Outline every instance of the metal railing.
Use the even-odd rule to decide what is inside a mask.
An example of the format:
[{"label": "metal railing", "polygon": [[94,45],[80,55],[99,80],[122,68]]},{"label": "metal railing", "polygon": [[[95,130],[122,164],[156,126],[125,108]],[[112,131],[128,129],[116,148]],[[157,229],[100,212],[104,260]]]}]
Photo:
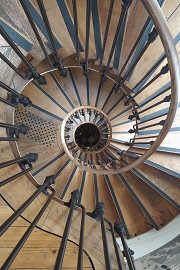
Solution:
[{"label": "metal railing", "polygon": [[[130,147],[140,145],[141,147],[149,144],[149,147],[144,147],[145,153],[131,164],[124,166],[121,162],[114,161],[107,151],[100,152],[93,160],[85,157],[85,162],[81,161],[80,163],[84,163],[84,169],[88,170],[92,172],[114,174],[120,172],[126,171],[141,163],[149,157],[158,147],[166,135],[173,121],[177,104],[177,88],[179,87],[177,58],[173,42],[158,3],[154,1],[142,1],[149,14],[132,48],[118,73],[113,87],[102,108],[104,109],[112,94],[123,90],[125,83],[139,63],[147,50],[156,39],[160,37],[164,46],[165,53],[149,71],[136,84],[128,95],[125,101],[125,106],[131,104],[132,110],[132,114],[129,115],[129,119],[132,123],[133,128],[129,132],[135,135],[129,142],[114,140]],[[99,64],[99,70],[101,74],[95,104],[98,108],[99,99],[102,87],[107,81],[107,76],[112,68],[112,58],[114,54],[118,39],[120,34],[124,39],[124,33],[129,30],[125,27],[128,16],[128,11],[131,5],[131,0],[123,0],[119,17],[111,48],[107,48],[107,41],[111,22],[113,14],[114,1],[110,1],[103,42]],[[67,101],[73,109],[74,105],[69,97],[52,71],[54,68],[58,68],[60,75],[67,76],[67,69],[63,65],[62,59],[57,48],[46,9],[42,0],[37,0],[38,5],[48,34],[52,49],[51,57],[48,54],[32,15],[28,8],[26,1],[22,0],[20,2],[30,24],[40,45],[46,59],[51,69],[50,73],[52,78],[65,97]],[[83,70],[86,80],[87,105],[90,105],[90,79],[89,74],[90,70],[89,65],[90,23],[91,23],[92,4],[91,0],[87,1],[86,7],[85,40],[85,58],[83,61],[80,52],[78,16],[77,1],[75,0],[72,3],[74,23],[75,47],[77,55],[77,63]],[[45,74],[38,74],[34,66],[30,63],[12,40],[5,30],[1,26],[0,31],[3,37],[26,65],[28,69],[27,75],[18,70],[1,52],[0,56],[16,73],[24,79],[36,80],[38,84],[33,81],[34,85],[42,84],[46,84]],[[172,79],[171,86],[167,87],[168,95],[151,105],[152,98],[160,98],[165,91],[148,100],[141,104],[137,101],[138,96],[142,93],[162,76],[169,71]],[[28,98],[1,82],[0,86],[8,92],[8,99],[0,98],[1,101],[15,108],[20,103],[26,106],[30,106],[62,121],[61,118],[34,104]],[[169,110],[164,114],[165,118],[157,123],[150,123],[150,125],[142,126],[144,122],[153,120],[154,118],[144,120],[141,116],[147,115],[151,109],[155,108],[164,103],[169,104]],[[145,141],[152,138],[138,136],[138,133],[144,129],[150,128],[155,125],[159,125],[163,127],[158,134],[151,140]],[[154,24],[154,27],[147,37],[143,47],[138,52],[138,47],[140,43],[144,38],[144,34],[152,20]],[[150,75],[154,73],[157,68],[167,56],[168,63],[151,79],[147,82]],[[110,114],[126,96],[122,96],[106,113]],[[106,49],[109,49],[109,56],[105,62],[104,55]],[[112,118],[113,122],[120,115],[124,113],[120,111]],[[130,61],[134,53],[138,54],[134,61]],[[58,106],[68,113],[65,107],[58,103]],[[11,138],[3,139],[5,140],[17,140],[15,135]],[[74,87],[75,83],[71,70],[70,74]],[[114,126],[123,125],[124,124],[120,122]],[[42,92],[47,92],[41,86]],[[46,93],[47,98],[53,98]],[[138,86],[139,91],[135,91]],[[74,117],[71,121],[75,121]],[[87,121],[87,118],[82,121]]]},{"label": "metal railing", "polygon": [[[72,224],[73,220],[73,216],[75,209],[81,209],[81,223],[79,231],[79,242],[78,249],[77,270],[83,270],[84,243],[84,236],[86,228],[85,224],[86,214],[94,219],[100,223],[104,253],[105,269],[110,270],[112,269],[111,261],[109,253],[109,248],[113,249],[116,255],[117,263],[117,269],[121,270],[124,269],[124,261],[120,255],[121,251],[116,241],[115,232],[120,236],[124,250],[123,253],[126,258],[128,266],[130,270],[135,270],[135,268],[132,256],[131,251],[128,247],[126,242],[124,238],[123,224],[116,220],[114,227],[108,219],[104,217],[104,211],[105,207],[103,203],[98,202],[95,210],[91,213],[87,213],[83,205],[79,204],[79,198],[80,194],[79,190],[76,190],[71,193],[71,197],[70,201],[63,204],[69,208],[69,211],[64,229],[64,230],[56,260],[54,266],[53,270],[58,270],[62,269],[63,262],[65,254],[69,234]],[[51,187],[55,182],[56,177],[52,175],[53,176],[47,176],[43,184],[39,186],[33,194],[0,226],[0,236],[2,236],[10,227],[23,213],[35,200],[42,193],[48,196],[46,201],[25,232],[11,252],[1,267],[2,270],[8,270],[22,248],[28,239],[33,230],[51,202],[55,195],[55,190]],[[107,223],[110,228],[110,234],[112,237],[113,246],[109,246],[107,239],[107,229],[104,223]]]},{"label": "metal railing", "polygon": [[51,195],[50,195],[45,203],[26,231],[17,244],[1,267],[2,270],[8,270],[11,265],[28,238],[35,227],[37,223],[45,211],[55,194],[54,190],[51,186],[51,184],[55,182],[53,177],[47,177],[43,184],[19,207],[0,227],[0,235],[1,237],[16,220],[26,209],[36,198],[41,192],[48,192],[48,190],[51,190]]},{"label": "metal railing", "polygon": [[[175,47],[164,17],[156,0],[141,0],[150,17],[148,17],[126,59],[118,73],[112,89],[103,106],[103,110],[112,94],[122,90],[126,81],[130,76],[151,44],[160,36],[165,50],[165,56],[160,57],[157,63],[144,75],[127,96],[126,105],[132,104],[132,115],[130,115],[128,120],[134,120],[133,128],[128,131],[135,136],[128,142],[119,142],[128,146],[126,153],[134,146],[141,145],[147,145],[144,154],[137,157],[133,163],[129,164],[124,161],[125,155],[121,149],[115,149],[117,153],[111,153],[111,144],[101,153],[97,153],[94,159],[86,153],[79,153],[78,158],[78,163],[83,163],[84,169],[96,173],[102,173],[113,174],[126,171],[137,166],[147,159],[159,146],[169,131],[175,115],[177,104],[177,94],[179,86],[179,77],[178,62]],[[0,226],[0,235],[2,235],[34,200],[42,191],[48,195],[48,199],[25,233],[1,268],[3,270],[8,269],[51,201],[55,197],[55,192],[51,187],[61,170],[61,169],[53,176],[47,177],[45,181],[19,209],[6,221]],[[56,83],[72,108],[74,108],[74,106],[57,79],[53,74],[53,70],[57,68],[61,76],[67,77],[67,68],[63,67],[63,62],[55,43],[54,37],[43,0],[37,0],[41,15],[49,37],[52,48],[52,56],[48,55],[46,48],[42,40],[32,16],[27,7],[25,0],[21,0],[20,2],[48,63],[50,64],[52,78]],[[120,13],[114,37],[107,61],[104,60],[104,55],[106,48],[110,24],[113,13],[114,0],[112,0],[109,6],[109,10],[105,30],[101,55],[99,62],[99,68],[101,75],[95,105],[98,106],[99,98],[102,87],[110,73],[112,67],[112,60],[120,31],[124,32],[128,29],[123,27],[127,19],[127,13],[132,1],[122,0],[122,10]],[[122,269],[121,261],[115,237],[114,232],[118,233],[121,239],[129,269],[133,270],[135,269],[131,253],[124,239],[122,224],[116,222],[114,229],[110,222],[104,217],[104,204],[98,204],[94,212],[88,215],[100,221],[106,269],[111,270],[111,263],[106,235],[105,221],[110,227],[116,256],[119,269]],[[70,202],[66,204],[70,209],[63,236],[54,269],[61,269],[63,261],[70,228],[74,211],[76,207],[82,208],[82,218],[81,222],[77,268],[79,270],[83,268],[83,250],[85,223],[85,208],[79,204],[79,191],[73,191]],[[87,104],[90,105],[89,80],[89,53],[91,9],[92,0],[88,0],[86,10],[86,21],[85,58],[82,62],[79,46],[79,35],[78,20],[77,1],[73,0],[73,12],[77,59],[78,65],[83,69],[86,80]],[[24,80],[36,80],[39,86],[46,84],[46,79],[44,75],[38,73],[35,68],[26,58],[15,43],[1,25],[0,32],[2,36],[26,66],[28,70],[26,75],[16,67],[0,52],[0,58]],[[6,161],[0,164],[0,169],[16,164],[21,167],[22,171],[1,181],[0,186],[4,186],[32,170],[32,162],[36,162],[38,155],[35,153],[30,153],[22,157],[17,157],[12,160]],[[170,72],[171,80],[171,86],[142,104],[138,104],[137,97],[167,72]],[[10,106],[15,107],[19,104],[26,106],[31,106],[48,114],[49,112],[37,106],[31,102],[29,98],[16,91],[1,81],[0,86],[8,92],[7,99],[0,97],[0,101]],[[0,128],[6,128],[7,133],[7,137],[1,137],[0,141],[17,141],[20,133],[26,134],[29,130],[28,126],[22,125],[17,126],[5,123],[0,123]],[[151,19],[154,21],[154,28],[149,34],[146,42],[134,62],[130,63],[130,59],[135,52]],[[153,108],[170,101],[169,108],[164,113],[164,111],[147,119],[140,118],[142,114],[146,113]],[[158,134],[154,136],[140,137],[136,135],[141,131],[156,126],[163,126]],[[148,78],[162,62],[167,57],[168,64],[162,67],[160,72],[147,82]],[[91,117],[92,109],[87,110],[87,116],[82,109],[78,118],[82,121],[86,121],[85,116]],[[98,127],[105,132],[106,138],[109,131],[99,118]],[[171,92],[160,100],[151,105],[148,104],[155,98],[161,97],[167,91]],[[69,124],[76,121],[77,114],[73,114],[73,118],[68,118]],[[77,150],[72,147],[73,158],[77,155]],[[114,107],[109,110],[109,114],[119,104],[120,100],[118,100]],[[94,114],[94,123],[98,119],[98,115]],[[137,87],[141,87],[138,92],[135,91]],[[114,118],[118,118],[120,112]],[[156,119],[158,122],[150,122]],[[141,85],[145,80],[147,83]],[[50,189],[51,194],[47,194]],[[63,106],[59,104],[65,110]]]}]

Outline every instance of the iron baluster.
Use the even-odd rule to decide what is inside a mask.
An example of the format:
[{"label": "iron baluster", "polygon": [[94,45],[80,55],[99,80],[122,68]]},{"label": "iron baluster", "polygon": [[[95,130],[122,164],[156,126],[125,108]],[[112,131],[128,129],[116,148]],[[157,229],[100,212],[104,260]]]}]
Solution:
[{"label": "iron baluster", "polygon": [[[144,155],[142,154],[144,153],[139,153],[135,151],[131,152],[132,151],[129,151],[124,154],[131,156],[132,158],[132,154],[135,159],[136,157]],[[136,156],[136,155],[137,155],[137,156]]]},{"label": "iron baluster", "polygon": [[1,181],[0,183],[0,187],[1,187],[16,179],[21,176],[27,173],[33,169],[32,164],[28,162],[27,165],[29,165],[29,168],[23,169],[21,172],[14,175],[6,179]]},{"label": "iron baluster", "polygon": [[130,139],[130,143],[132,141],[144,139],[153,138],[155,138],[159,135],[155,135],[153,136],[141,137]]},{"label": "iron baluster", "polygon": [[109,163],[110,163],[111,166],[115,171],[116,167],[116,162],[112,159],[109,157],[106,158]]},{"label": "iron baluster", "polygon": [[83,164],[86,166],[87,166],[87,152],[84,152]]},{"label": "iron baluster", "polygon": [[24,105],[22,106],[31,106],[32,104],[31,100],[27,97],[21,94],[20,94],[10,87],[4,83],[0,81],[0,87],[1,87],[7,91],[11,94],[8,98],[8,100],[6,100],[2,98],[0,98],[0,102],[1,100],[2,102],[14,107],[18,105],[20,103]]},{"label": "iron baluster", "polygon": [[104,165],[109,169],[111,169],[111,166],[109,166],[107,161],[106,157],[102,151],[100,154],[99,152],[99,154],[101,158],[101,160],[99,160],[103,167]]},{"label": "iron baluster", "polygon": [[100,154],[96,153],[96,161],[99,166],[100,164],[100,166],[104,171],[106,169],[103,162],[100,160],[99,155]]},{"label": "iron baluster", "polygon": [[90,30],[90,24],[91,14],[92,4],[92,0],[87,0],[86,13],[86,33],[85,50],[85,63],[83,65],[83,70],[84,68],[83,74],[86,78],[87,97],[87,105],[90,105],[90,101],[89,84],[89,72],[90,72],[88,68],[89,60],[89,46]]},{"label": "iron baluster", "polygon": [[80,106],[82,106],[82,102],[77,88],[73,74],[72,70],[70,69],[72,68],[68,68],[70,77],[75,91],[78,101]]},{"label": "iron baluster", "polygon": [[0,51],[0,58],[9,66],[22,78],[24,79],[28,79],[13,65]]},{"label": "iron baluster", "polygon": [[103,74],[104,72],[104,77],[108,76],[107,75],[108,70],[109,72],[109,68],[111,61],[114,51],[117,41],[119,33],[121,29],[125,18],[128,11],[128,9],[131,4],[132,0],[123,0],[122,3],[122,9],[119,19],[117,27],[114,38],[112,46],[110,52],[108,59],[107,64],[105,68]]},{"label": "iron baluster", "polygon": [[20,94],[13,89],[12,88],[1,81],[0,82],[0,87],[1,87],[10,93],[16,95],[20,97],[22,95]]},{"label": "iron baluster", "polygon": [[10,138],[16,137],[15,138],[19,139],[19,134],[21,134],[21,133],[25,135],[29,132],[30,128],[27,126],[23,124],[20,124],[22,125],[9,127],[7,129],[7,133]]},{"label": "iron baluster", "polygon": [[165,89],[165,90],[160,93],[156,95],[151,97],[151,98],[144,102],[143,102],[136,107],[137,110],[138,108],[142,107],[147,104],[153,100],[166,92],[171,89],[171,84],[170,86]]},{"label": "iron baluster", "polygon": [[107,241],[106,230],[104,220],[104,212],[105,206],[103,202],[98,202],[95,209],[92,213],[86,213],[90,216],[95,219],[100,221],[101,225],[102,237],[103,243],[104,255],[106,270],[110,270],[112,269],[110,259],[108,245]]},{"label": "iron baluster", "polygon": [[70,184],[72,180],[77,169],[77,166],[75,166],[71,173],[71,175],[70,175],[68,180],[67,181],[67,182],[60,196],[60,198],[62,201]]},{"label": "iron baluster", "polygon": [[53,52],[56,63],[54,67],[57,67],[59,70],[61,76],[66,77],[67,75],[67,70],[63,67],[61,58],[57,51],[55,43],[54,38],[50,24],[46,11],[44,4],[42,0],[37,0],[38,5],[43,19],[49,36],[53,50]]},{"label": "iron baluster", "polygon": [[78,257],[77,268],[78,270],[82,270],[83,268],[83,252],[84,242],[84,238],[85,222],[85,213],[86,215],[85,207],[82,205],[79,206],[82,208],[81,226],[80,231],[79,247]]},{"label": "iron baluster", "polygon": [[[64,89],[55,75],[51,72],[50,71],[50,75],[57,86],[64,96],[68,102],[71,106],[73,108],[75,108],[74,104],[72,102]],[[67,110],[66,113],[68,112]]]},{"label": "iron baluster", "polygon": [[96,121],[99,115],[99,112],[95,110],[94,111],[94,116],[93,123],[96,123]]},{"label": "iron baluster", "polygon": [[86,79],[87,93],[87,105],[90,105],[90,95],[89,82],[89,78],[87,75]]},{"label": "iron baluster", "polygon": [[154,107],[155,107],[165,102],[166,104],[166,102],[170,102],[171,100],[171,95],[170,95],[168,96],[167,96],[162,100],[156,103],[141,111],[137,112],[136,110],[135,114],[133,110],[133,112],[134,114],[129,116],[128,119],[132,120],[134,118],[139,116],[139,114],[143,113],[153,108]]},{"label": "iron baluster", "polygon": [[104,218],[105,222],[109,225],[111,234],[112,236],[114,247],[116,255],[116,257],[118,265],[119,270],[123,270],[120,257],[119,251],[120,247],[118,250],[118,245],[116,239],[114,229],[111,222],[106,218]]},{"label": "iron baluster", "polygon": [[52,200],[55,194],[55,190],[49,186],[48,189],[50,189],[52,193],[51,194],[39,212],[26,231],[17,244],[8,257],[4,263],[1,268],[3,270],[8,270],[11,265],[16,257],[27,240],[33,230],[43,214]]},{"label": "iron baluster", "polygon": [[105,175],[105,178],[109,191],[110,192],[114,202],[116,208],[121,221],[125,224],[125,230],[127,238],[130,238],[130,235],[127,227],[125,221],[124,217],[119,204],[114,191],[110,180],[108,175]]},{"label": "iron baluster", "polygon": [[53,176],[47,176],[44,182],[23,204],[7,219],[0,227],[0,236],[4,235],[3,234],[11,225],[25,210],[35,199],[40,193],[46,191],[50,186],[50,185],[54,183],[55,177]]},{"label": "iron baluster", "polygon": [[144,87],[141,88],[140,91],[139,91],[135,94],[133,96],[129,96],[128,99],[128,101],[127,100],[126,104],[129,103],[128,104],[137,96],[149,86],[160,77],[160,76],[165,74],[168,73],[169,69],[168,63],[167,65],[163,66],[159,73],[146,84],[145,83]]},{"label": "iron baluster", "polygon": [[164,113],[160,115],[158,115],[156,116],[146,120],[141,121],[139,124],[141,124],[151,121],[160,117],[168,115],[166,114],[168,113]]},{"label": "iron baluster", "polygon": [[114,231],[120,236],[124,251],[124,252],[127,262],[129,269],[130,270],[136,270],[135,266],[133,262],[133,259],[132,258],[130,249],[128,247],[124,237],[124,228],[123,224],[122,224],[118,221],[116,221],[114,225]]},{"label": "iron baluster", "polygon": [[120,87],[121,87],[128,77],[133,71],[135,67],[138,63],[145,52],[152,42],[153,43],[155,41],[158,35],[158,33],[156,29],[157,28],[153,28],[153,29],[148,36],[148,39],[144,47],[134,63],[133,64],[128,70],[124,76],[121,80],[119,86]]},{"label": "iron baluster", "polygon": [[124,160],[125,151],[121,150],[119,150],[116,152],[119,157],[119,158],[121,161]]},{"label": "iron baluster", "polygon": [[15,107],[19,104],[17,103],[15,103],[15,104],[10,101],[7,100],[0,97],[0,102],[1,102],[10,106]]},{"label": "iron baluster", "polygon": [[[138,128],[134,129],[131,129],[127,132],[132,133],[136,133],[140,130],[146,129],[154,126],[161,125],[163,126],[165,122],[165,120],[161,120],[160,122],[146,126],[139,128],[139,125]],[[140,124],[144,123],[145,122],[141,122]],[[149,121],[152,120],[151,118]]]},{"label": "iron baluster", "polygon": [[104,76],[102,72],[101,76],[98,89],[96,97],[95,106],[96,107],[97,107],[100,94],[100,92],[104,82]]},{"label": "iron baluster", "polygon": [[[78,202],[80,205],[81,201],[81,200],[83,192],[84,186],[86,176],[86,172],[84,169],[83,173],[80,186],[79,191],[80,195],[79,193],[79,200]],[[84,161],[83,162],[84,164]]]},{"label": "iron baluster", "polygon": [[111,107],[108,111],[107,113],[106,111],[106,114],[110,114],[119,104],[125,97],[127,95],[124,94],[120,96],[120,97],[114,105],[112,106]]},{"label": "iron baluster", "polygon": [[[99,196],[98,187],[97,180],[97,176],[98,175],[94,174],[94,188],[95,200],[96,206],[98,202],[99,204]],[[92,163],[92,158],[91,160],[91,167],[94,165],[95,169],[97,167]]]},{"label": "iron baluster", "polygon": [[[151,75],[161,63],[166,57],[166,54],[164,54],[151,69],[147,72],[145,76],[143,76],[143,78],[135,85],[131,91],[131,93],[134,93],[134,89],[135,90],[146,82]],[[127,99],[124,104],[125,106],[129,105],[129,100]]]},{"label": "iron baluster", "polygon": [[148,18],[145,23],[139,35],[132,48],[125,62],[124,63],[123,67],[122,67],[120,72],[118,76],[118,81],[120,80],[122,73],[124,70],[132,55],[133,55],[134,51],[139,43],[142,37],[144,32],[148,25],[150,21],[150,18]]},{"label": "iron baluster", "polygon": [[83,152],[80,152],[79,157],[77,159],[79,163],[82,163],[82,156]]},{"label": "iron baluster", "polygon": [[66,206],[70,206],[70,210],[68,216],[64,230],[64,231],[61,242],[58,253],[55,264],[54,269],[55,270],[61,270],[64,257],[66,247],[69,234],[72,221],[73,215],[75,208],[77,201],[78,203],[79,197],[79,190],[76,190],[71,193],[71,198],[69,203],[65,203]]},{"label": "iron baluster", "polygon": [[24,135],[28,133],[30,129],[29,127],[23,124],[22,124],[18,126],[14,126],[9,124],[1,123],[0,121],[0,127],[5,127],[6,129],[6,130],[8,137],[0,137],[0,141],[15,141],[19,139],[19,135],[20,133],[24,134]]},{"label": "iron baluster", "polygon": [[101,109],[101,110],[105,110],[104,109],[108,102],[110,98],[113,93],[116,86],[116,83],[115,83],[112,88],[104,103]]},{"label": "iron baluster", "polygon": [[0,137],[0,141],[17,141],[18,139],[14,137]]},{"label": "iron baluster", "polygon": [[20,2],[25,13],[34,32],[43,52],[51,68],[53,68],[53,64],[52,64],[46,49],[44,44],[38,31],[30,12],[29,11],[26,5],[26,4],[25,0],[21,0]]},{"label": "iron baluster", "polygon": [[14,129],[18,127],[19,126],[14,126],[14,125],[1,122],[0,123],[0,127],[5,128],[13,128]]},{"label": "iron baluster", "polygon": [[103,123],[107,122],[106,121],[102,115],[100,118],[96,123],[96,125],[100,127],[100,124],[103,125]]},{"label": "iron baluster", "polygon": [[106,229],[105,227],[103,213],[104,215],[104,210],[102,210],[100,215],[101,217],[101,221],[100,219],[101,223],[102,235],[103,240],[104,254],[105,258],[106,270],[110,270],[112,269],[111,266],[109,254],[108,246],[107,242]]},{"label": "iron baluster", "polygon": [[137,142],[137,144],[134,140],[131,142],[124,142],[125,145],[129,145],[130,146],[138,144],[148,144],[153,145],[154,141],[146,142]]},{"label": "iron baluster", "polygon": [[92,0],[87,0],[86,13],[86,33],[85,50],[85,58],[84,69],[84,73],[83,73],[87,78],[89,74],[88,65],[89,49],[89,45],[90,31],[90,26],[91,12],[92,4]]},{"label": "iron baluster", "polygon": [[111,0],[110,3],[108,15],[106,26],[104,37],[103,44],[102,54],[100,60],[100,65],[99,63],[100,69],[101,71],[102,67],[102,63],[105,50],[107,40],[109,29],[112,16],[112,13],[114,4],[114,0]]},{"label": "iron baluster", "polygon": [[18,47],[12,40],[3,28],[4,27],[0,26],[0,32],[2,36],[6,41],[12,48],[21,59],[26,65],[29,69],[27,76],[27,79],[36,79],[39,84],[46,84],[46,82],[45,77],[36,72],[36,70],[34,66],[29,62],[28,62],[26,58],[22,53]]},{"label": "iron baluster", "polygon": [[74,23],[75,33],[76,46],[77,60],[79,67],[80,65],[80,56],[79,43],[78,30],[78,26],[77,11],[77,7],[76,0],[72,0],[73,10]]},{"label": "iron baluster", "polygon": [[14,164],[19,163],[26,161],[31,162],[36,162],[36,161],[38,158],[38,154],[34,153],[30,153],[28,154],[27,154],[23,157],[19,157],[12,160],[7,161],[0,164],[0,169]]},{"label": "iron baluster", "polygon": [[89,121],[90,123],[92,112],[91,114],[91,109],[87,109],[87,114],[89,114]]},{"label": "iron baluster", "polygon": [[128,142],[124,142],[125,145],[130,146],[142,144],[143,145],[148,145],[148,144],[152,145],[154,142],[155,141],[143,142],[135,142],[135,140]]},{"label": "iron baluster", "polygon": [[113,162],[113,166],[116,170],[116,166],[121,167],[121,164],[120,159],[119,159],[114,155],[112,153],[109,149],[105,149],[106,152],[109,156],[110,154],[111,159]]}]

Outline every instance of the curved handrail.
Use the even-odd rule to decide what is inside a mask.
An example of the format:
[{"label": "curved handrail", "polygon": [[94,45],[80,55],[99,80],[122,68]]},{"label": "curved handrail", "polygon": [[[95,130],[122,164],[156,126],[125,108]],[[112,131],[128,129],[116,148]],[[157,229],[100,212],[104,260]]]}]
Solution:
[{"label": "curved handrail", "polygon": [[175,46],[167,24],[165,18],[157,1],[153,0],[141,0],[141,1],[148,12],[154,23],[157,29],[164,47],[167,58],[170,71],[171,79],[171,90],[172,92],[170,106],[166,120],[164,125],[159,134],[157,139],[149,149],[137,160],[126,167],[127,169],[131,169],[134,167],[139,165],[147,159],[159,146],[162,142],[166,136],[173,122],[175,116],[178,103],[178,89],[180,89],[179,71],[179,67],[178,58]]}]

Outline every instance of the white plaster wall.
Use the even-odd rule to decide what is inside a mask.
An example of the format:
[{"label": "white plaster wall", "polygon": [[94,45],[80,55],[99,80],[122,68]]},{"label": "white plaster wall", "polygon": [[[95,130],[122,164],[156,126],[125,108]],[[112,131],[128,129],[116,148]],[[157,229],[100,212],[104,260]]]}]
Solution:
[{"label": "white plaster wall", "polygon": [[[133,254],[134,259],[140,258],[141,257],[161,247],[172,240],[180,234],[180,215],[177,216],[177,217],[161,229],[162,230],[157,231],[154,229],[141,235],[128,240],[127,241],[128,246],[134,251],[134,256]],[[122,247],[121,240],[117,237],[117,241],[122,250],[123,249]]]}]

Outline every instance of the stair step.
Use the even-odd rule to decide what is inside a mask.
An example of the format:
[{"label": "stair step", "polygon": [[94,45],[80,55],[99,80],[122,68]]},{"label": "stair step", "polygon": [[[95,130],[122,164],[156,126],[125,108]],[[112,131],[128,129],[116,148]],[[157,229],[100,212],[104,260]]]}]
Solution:
[{"label": "stair step", "polygon": [[[160,229],[162,227],[167,223],[174,217],[170,211],[169,210],[166,204],[166,200],[159,196],[160,195],[151,188],[149,186],[142,182],[143,181],[131,172],[126,172],[128,173],[122,173],[122,174],[125,178],[125,179],[141,202],[155,222]],[[177,210],[176,215],[178,212]]]},{"label": "stair step", "polygon": [[[130,194],[124,186],[116,175],[110,175],[109,178],[113,188],[115,194],[122,212],[126,225],[128,228],[129,233],[132,237],[139,234],[144,232],[152,227],[144,215],[142,211],[136,203]],[[126,201],[125,205],[124,201]]]}]

